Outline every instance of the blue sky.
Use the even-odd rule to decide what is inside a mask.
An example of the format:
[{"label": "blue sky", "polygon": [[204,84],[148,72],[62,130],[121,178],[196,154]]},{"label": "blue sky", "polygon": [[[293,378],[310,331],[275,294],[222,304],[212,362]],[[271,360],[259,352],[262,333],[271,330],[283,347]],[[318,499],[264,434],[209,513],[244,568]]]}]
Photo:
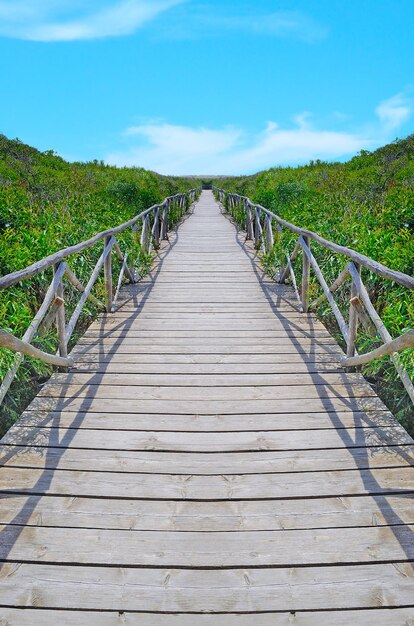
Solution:
[{"label": "blue sky", "polygon": [[0,132],[20,139],[42,150],[53,149],[69,160],[102,159],[111,164],[141,166],[167,174],[237,174],[254,172],[275,165],[304,163],[312,159],[342,160],[362,149],[370,149],[413,132],[414,82],[413,0],[315,0],[269,1],[204,0],[0,0],[0,66],[1,70]]}]

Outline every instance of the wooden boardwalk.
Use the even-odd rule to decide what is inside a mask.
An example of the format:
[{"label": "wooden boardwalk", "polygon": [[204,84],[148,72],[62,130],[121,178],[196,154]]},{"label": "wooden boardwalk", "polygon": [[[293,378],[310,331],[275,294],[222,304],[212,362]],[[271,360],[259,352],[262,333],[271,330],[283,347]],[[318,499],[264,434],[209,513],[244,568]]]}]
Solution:
[{"label": "wooden boardwalk", "polygon": [[75,349],[77,367],[68,374],[55,374],[19,421],[2,440],[0,519],[3,529],[0,550],[0,626],[282,626],[414,625],[413,442],[359,374],[346,374],[337,366],[341,350],[315,317],[298,313],[292,289],[276,284],[262,274],[253,249],[222,214],[211,192],[204,192],[193,213],[162,248],[150,276],[137,285],[124,288],[118,312],[97,319]]}]

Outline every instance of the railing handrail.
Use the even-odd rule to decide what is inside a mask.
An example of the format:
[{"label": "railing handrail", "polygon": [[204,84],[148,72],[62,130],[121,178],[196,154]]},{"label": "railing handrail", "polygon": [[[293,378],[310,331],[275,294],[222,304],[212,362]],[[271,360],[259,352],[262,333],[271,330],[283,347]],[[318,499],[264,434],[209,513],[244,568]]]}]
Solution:
[{"label": "railing handrail", "polygon": [[336,253],[344,255],[356,263],[383,277],[396,282],[410,289],[414,289],[414,277],[397,270],[394,270],[371,258],[350,248],[335,243],[326,239],[314,232],[297,226],[285,220],[278,215],[267,209],[261,205],[254,203],[247,197],[242,195],[226,191],[215,187],[216,191],[231,195],[244,201],[253,209],[259,209],[269,216],[273,218],[281,225],[295,233],[314,240],[322,246]]},{"label": "railing handrail", "polygon": [[[138,221],[142,218],[142,228],[138,242],[141,250],[150,254],[154,248],[158,248],[161,240],[168,239],[169,210],[173,208],[177,209],[181,218],[185,211],[196,199],[200,188],[186,192],[167,197],[162,203],[154,205],[127,221],[113,228],[101,232],[92,237],[77,244],[63,249],[40,260],[21,270],[16,271],[0,278],[0,290],[32,277],[52,267],[54,274],[43,301],[22,338],[18,338],[6,331],[0,329],[0,346],[16,352],[14,360],[0,385],[0,406],[26,354],[34,358],[59,367],[73,367],[73,359],[68,356],[68,345],[87,299],[110,313],[114,311],[122,283],[125,277],[133,284],[137,279],[133,262],[128,266],[128,250],[124,254],[114,236],[130,227],[137,235]],[[104,247],[85,287],[79,280],[64,259],[91,247],[103,239]],[[49,354],[30,345],[43,326],[46,330],[55,321],[58,341],[58,356]],[[65,278],[81,295],[69,321],[66,320],[66,315],[63,280]],[[104,274],[105,292],[105,304],[97,299],[91,292],[102,270]],[[113,251],[121,263],[115,294],[113,289],[112,256]]]},{"label": "railing handrail", "polygon": [[33,263],[25,268],[10,273],[0,278],[0,290],[7,288],[21,281],[32,277],[57,264],[67,257],[71,256],[91,247],[101,240],[119,233],[134,225],[141,219],[150,213],[165,206],[170,201],[181,196],[186,196],[198,190],[193,188],[192,190],[165,198],[162,203],[154,205],[125,222],[111,229],[108,229],[97,234],[90,238],[72,246],[67,247],[47,256],[40,260]]},{"label": "railing handrail", "polygon": [[[287,265],[281,264],[278,279],[278,283],[284,283],[289,276],[296,296],[304,313],[316,308],[326,298],[329,303],[347,347],[346,356],[340,363],[345,367],[353,367],[366,364],[373,360],[389,355],[412,402],[414,405],[414,386],[407,372],[401,364],[398,353],[403,350],[414,347],[414,331],[409,331],[397,338],[393,339],[371,301],[361,276],[361,266],[382,277],[393,281],[410,289],[414,289],[414,278],[402,272],[393,270],[354,250],[334,243],[309,230],[301,228],[289,222],[262,206],[254,203],[248,197],[213,187],[222,204],[227,196],[227,208],[234,217],[234,209],[245,209],[246,239],[252,239],[257,249],[261,248],[264,254],[275,249],[272,220],[276,221],[280,230],[284,227],[300,236],[291,255],[286,251]],[[311,240],[315,241],[323,247],[351,259],[333,283],[329,286],[311,249]],[[356,341],[359,322],[366,327],[371,335],[379,336],[383,343],[381,347],[359,356],[356,349]],[[349,278],[351,281],[348,324],[334,299],[333,295]],[[324,293],[311,303],[309,301],[310,270],[312,269]],[[302,271],[301,294],[298,289],[293,263],[301,250],[302,254]],[[261,221],[263,212],[264,218],[263,227]]]}]

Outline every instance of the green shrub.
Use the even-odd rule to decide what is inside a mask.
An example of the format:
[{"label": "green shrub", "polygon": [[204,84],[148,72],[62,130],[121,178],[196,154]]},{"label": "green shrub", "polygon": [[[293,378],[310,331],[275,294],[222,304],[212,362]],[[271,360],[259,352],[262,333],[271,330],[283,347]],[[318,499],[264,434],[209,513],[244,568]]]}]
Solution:
[{"label": "green shrub", "polygon": [[[87,163],[68,163],[50,151],[40,152],[18,140],[9,140],[0,134],[0,274],[4,275],[27,266],[58,250],[89,238],[97,233],[126,221],[145,209],[171,195],[190,189],[191,181],[161,176],[140,168],[115,168],[98,161]],[[52,278],[51,270],[0,292],[0,327],[18,336],[22,336],[40,305]],[[35,392],[38,383],[50,374],[50,369],[40,362],[28,360],[20,367],[16,381],[0,411],[0,430],[4,430],[12,423]],[[70,266],[81,282],[86,283],[102,251],[102,241],[91,249],[70,258]],[[0,380],[4,377],[14,357],[10,351],[0,349]],[[77,337],[86,328],[97,311],[88,303],[81,318]],[[56,337],[52,333],[35,341],[35,345],[49,351],[56,350]],[[79,298],[68,286],[64,294],[69,315]],[[148,267],[149,257],[136,248],[134,258],[141,271]],[[131,231],[119,236],[121,247],[129,248],[132,242]],[[94,292],[97,297],[104,298],[102,279],[97,282]],[[114,271],[119,268],[114,258]]]},{"label": "green shrub", "polygon": [[[394,269],[414,276],[414,134],[372,152],[364,151],[346,163],[332,163],[312,162],[308,165],[295,168],[273,168],[250,177],[233,178],[221,181],[221,186],[227,190],[250,196],[252,200],[276,212],[285,220],[318,233],[327,239],[352,248]],[[363,271],[363,278],[374,304],[393,337],[414,326],[414,293],[376,275]],[[375,361],[363,371],[384,388],[382,395],[403,423],[413,431],[414,419],[413,408],[400,383],[394,367],[389,365],[387,360]],[[347,260],[313,243],[312,249],[328,283],[332,283],[344,267]],[[401,358],[411,377],[414,378],[414,350],[406,350]],[[336,332],[329,307],[325,304],[317,311],[332,332]],[[283,255],[278,252],[265,258],[268,270],[274,274]],[[346,314],[349,304],[349,288],[343,287],[337,296],[340,307]],[[286,249],[292,251],[296,238],[292,233],[285,231],[278,241]],[[364,350],[379,346],[378,342],[361,334],[359,347]],[[319,286],[313,277],[312,290],[320,294]],[[385,380],[390,384],[382,385]]]}]

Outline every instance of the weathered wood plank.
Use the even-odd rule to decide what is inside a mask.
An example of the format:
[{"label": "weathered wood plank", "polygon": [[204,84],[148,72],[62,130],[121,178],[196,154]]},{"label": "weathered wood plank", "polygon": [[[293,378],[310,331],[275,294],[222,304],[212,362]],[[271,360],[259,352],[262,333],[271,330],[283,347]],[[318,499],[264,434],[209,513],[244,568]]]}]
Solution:
[{"label": "weathered wood plank", "polygon": [[195,337],[216,336],[220,333],[230,336],[241,336],[245,334],[253,336],[278,337],[282,335],[293,336],[302,336],[308,333],[322,334],[327,332],[323,326],[295,320],[290,321],[274,320],[265,317],[245,318],[238,318],[238,323],[235,329],[235,318],[229,313],[226,317],[221,316],[217,319],[213,314],[203,317],[197,314],[198,320],[194,320],[194,315],[175,318],[171,315],[164,318],[147,317],[146,319],[141,318],[125,319],[120,318],[103,320],[94,323],[88,330],[88,336],[92,337],[110,332],[112,336],[122,336],[122,333],[138,337],[146,335],[154,337],[157,332],[166,337],[168,332],[178,337]]},{"label": "weathered wood plank", "polygon": [[130,328],[126,329],[122,329],[111,330],[89,331],[87,337],[91,339],[102,339],[111,338],[118,339],[122,338],[141,339],[148,343],[149,340],[168,341],[179,339],[185,339],[189,342],[193,340],[216,339],[228,338],[237,339],[242,342],[246,340],[252,341],[265,339],[279,343],[282,339],[294,341],[302,338],[314,339],[317,341],[323,341],[323,339],[330,339],[328,343],[332,342],[332,338],[326,330],[316,330],[312,329],[294,330],[285,329],[275,330],[269,330],[241,329],[237,331],[223,328],[212,330],[172,330],[157,328],[150,330],[135,330]]},{"label": "weathered wood plank", "polygon": [[[52,565],[16,564],[5,564],[1,571],[0,600],[1,605],[33,606],[35,599],[37,607],[69,608],[120,611],[159,611],[161,607],[172,612],[225,612],[284,611],[346,609],[366,607],[371,609],[412,605],[413,568],[408,564],[391,564],[332,567],[218,571],[214,570],[198,570],[132,569],[79,567],[75,570]],[[195,615],[190,617],[194,625]],[[249,615],[250,620],[259,618]]]},{"label": "weathered wood plank", "polygon": [[55,446],[53,439],[47,446],[4,445],[1,449],[0,465],[53,469],[88,471],[92,468],[98,472],[125,472],[155,474],[213,475],[256,474],[344,470],[412,466],[413,462],[414,449],[412,445],[393,445],[353,448],[351,454],[348,448],[320,449],[291,451],[269,451],[212,453],[208,454],[150,451],[97,450],[73,448],[69,447],[63,449]]},{"label": "weathered wood plank", "polygon": [[227,347],[238,346],[252,346],[258,351],[268,348],[273,352],[283,346],[290,346],[293,351],[297,351],[300,343],[300,348],[315,347],[333,346],[337,347],[335,340],[328,334],[309,337],[304,336],[296,337],[283,333],[277,337],[267,337],[247,336],[242,339],[237,336],[226,336],[226,335],[206,337],[199,336],[191,337],[178,337],[173,333],[168,337],[157,335],[153,337],[149,336],[141,337],[132,335],[123,334],[119,336],[113,335],[97,337],[86,336],[79,340],[78,346],[94,345],[102,347],[127,345],[132,348],[136,346],[143,346],[148,351],[151,346],[185,347],[190,349],[212,347],[218,353],[221,340],[225,338]]},{"label": "weathered wood plank", "polygon": [[[2,542],[0,546],[0,560],[27,562],[144,567],[148,566],[189,568],[193,567],[242,568],[252,566],[295,567],[333,563],[343,565],[414,560],[414,526],[403,525],[391,527],[347,528],[255,532],[251,531],[203,533],[167,531],[130,532],[96,529],[92,532],[87,529],[6,526],[1,528]],[[76,551],[70,548],[76,544]]]},{"label": "weathered wood plank", "polygon": [[[378,398],[374,397],[347,398],[343,397],[336,398],[333,393],[331,397],[321,398],[306,398],[296,399],[288,398],[281,400],[217,400],[174,400],[174,410],[176,414],[193,415],[210,415],[215,414],[220,415],[270,413],[302,413],[306,410],[312,412],[331,411],[356,411],[383,410],[384,406]],[[57,398],[49,397],[37,397],[31,404],[31,410],[59,410],[105,412],[108,408],[108,398],[78,397]],[[140,399],[139,404],[139,412],[159,414],[171,412],[171,398],[163,400],[159,399]],[[137,400],[125,399],[111,399],[110,405],[112,413],[137,413]]]},{"label": "weathered wood plank", "polygon": [[124,414],[111,413],[111,407],[106,411],[97,414],[91,411],[75,412],[66,411],[56,412],[26,410],[18,421],[17,426],[34,426],[38,427],[117,430],[193,432],[215,432],[278,431],[311,430],[356,428],[396,426],[395,419],[388,411],[354,412],[320,412],[312,413],[306,410],[302,413],[282,414],[226,415],[228,416],[206,415],[146,414],[140,413],[129,414],[127,418]]},{"label": "weathered wood plank", "polygon": [[216,364],[265,364],[263,363],[306,365],[322,367],[339,368],[339,355],[324,352],[307,354],[303,353],[271,353],[265,354],[251,353],[235,353],[230,351],[226,354],[210,352],[204,353],[189,353],[185,354],[174,352],[166,353],[146,352],[138,353],[99,352],[91,349],[83,352],[75,351],[71,352],[76,359],[75,364],[92,363],[121,363],[125,364],[132,363],[184,363],[201,364],[205,363]]},{"label": "weathered wood plank", "polygon": [[374,496],[318,498],[301,500],[259,501],[219,501],[207,502],[135,500],[117,500],[115,507],[113,501],[105,498],[52,497],[42,496],[9,495],[0,497],[0,524],[100,529],[147,530],[172,530],[184,532],[253,531],[371,526],[386,526],[394,524],[414,524],[413,496]]},{"label": "weathered wood plank", "polygon": [[[251,626],[252,619],[257,620],[252,613],[243,614],[237,613],[188,615],[180,613],[175,614],[115,612],[97,612],[69,611],[59,610],[59,626],[85,626],[85,618],[89,626],[123,626],[127,624],[131,626],[194,626],[195,622],[200,626]],[[413,608],[386,609],[316,612],[307,613],[287,611],[280,613],[260,613],[260,626],[317,626],[331,625],[340,626],[347,626],[351,623],[357,626],[408,626],[412,618]],[[48,610],[24,610],[4,608],[2,612],[6,626],[56,626],[56,612]]]},{"label": "weathered wood plank", "polygon": [[414,472],[412,467],[344,471],[272,474],[256,475],[209,476],[160,474],[117,474],[95,472],[39,470],[29,468],[3,467],[0,474],[0,490],[6,493],[21,493],[93,497],[97,496],[111,498],[173,500],[245,500],[250,499],[269,500],[317,497],[370,495],[378,495],[410,493],[414,492]]},{"label": "weathered wood plank", "polygon": [[186,363],[183,359],[173,362],[156,362],[154,358],[152,363],[146,359],[147,362],[134,363],[122,362],[79,362],[71,370],[71,374],[105,374],[126,375],[137,374],[144,375],[165,374],[186,376],[191,374],[196,375],[211,375],[242,374],[247,376],[251,374],[277,375],[282,374],[317,374],[323,376],[327,373],[343,373],[343,371],[333,363],[317,363],[313,362],[291,363],[280,363],[264,362],[260,363],[220,362],[192,362],[188,358]]},{"label": "weathered wood plank", "polygon": [[71,372],[53,375],[50,380],[50,384],[57,385],[78,385],[121,386],[131,387],[135,386],[206,387],[269,387],[284,387],[309,385],[313,386],[322,385],[332,386],[345,385],[366,385],[370,389],[363,377],[359,374],[348,374],[344,372],[319,374],[265,374],[247,373],[237,374],[221,372],[217,375],[204,374],[200,375],[188,372],[184,378],[182,374],[163,373],[134,375],[125,373],[117,374],[83,374]]},{"label": "weathered wood plank", "polygon": [[282,431],[263,431],[181,432],[167,431],[111,430],[111,437],[106,430],[73,429],[43,427],[39,428],[16,425],[12,427],[2,440],[4,444],[17,444],[31,446],[45,446],[86,448],[128,450],[149,450],[191,452],[230,452],[272,450],[301,450],[305,449],[370,447],[391,444],[412,444],[412,440],[403,428],[397,425],[380,427],[346,428],[339,430],[334,429]]},{"label": "weathered wood plank", "polygon": [[356,383],[352,385],[315,382],[308,385],[299,385],[277,386],[273,385],[263,386],[259,385],[237,386],[191,386],[191,378],[185,387],[175,386],[127,385],[123,386],[94,384],[94,383],[60,385],[51,382],[47,384],[40,390],[38,397],[59,398],[66,398],[121,399],[127,396],[129,400],[154,400],[213,401],[273,400],[308,399],[338,398],[346,399],[357,398],[376,397],[375,391],[367,384]]},{"label": "weathered wood plank", "polygon": [[331,342],[322,343],[317,341],[302,339],[296,344],[290,341],[284,342],[265,343],[258,348],[257,343],[253,342],[249,345],[234,342],[234,344],[224,343],[217,339],[214,343],[204,343],[202,340],[196,343],[191,340],[180,344],[176,342],[172,343],[161,342],[153,344],[150,340],[146,342],[137,340],[136,342],[123,340],[98,343],[94,340],[80,343],[74,349],[71,354],[75,361],[85,355],[96,358],[96,355],[116,355],[131,354],[135,355],[146,354],[150,351],[154,354],[187,354],[191,355],[204,354],[224,355],[233,354],[247,355],[252,354],[257,355],[259,351],[261,355],[269,354],[278,355],[287,354],[291,357],[304,360],[308,356],[329,355],[339,363],[343,354],[337,345]]}]

